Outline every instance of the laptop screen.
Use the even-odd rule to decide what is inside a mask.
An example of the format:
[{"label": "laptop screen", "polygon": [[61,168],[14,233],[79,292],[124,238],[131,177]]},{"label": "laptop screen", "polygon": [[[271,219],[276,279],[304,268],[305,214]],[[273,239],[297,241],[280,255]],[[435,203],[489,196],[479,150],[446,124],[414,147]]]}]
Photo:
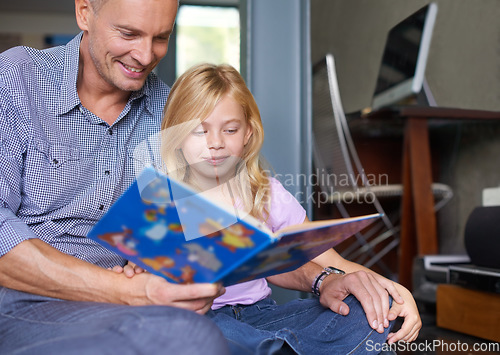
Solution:
[{"label": "laptop screen", "polygon": [[437,6],[434,2],[420,9],[393,27],[388,34],[375,89],[372,108],[374,109],[397,103],[420,92],[422,88],[429,49],[434,25],[437,12]]}]

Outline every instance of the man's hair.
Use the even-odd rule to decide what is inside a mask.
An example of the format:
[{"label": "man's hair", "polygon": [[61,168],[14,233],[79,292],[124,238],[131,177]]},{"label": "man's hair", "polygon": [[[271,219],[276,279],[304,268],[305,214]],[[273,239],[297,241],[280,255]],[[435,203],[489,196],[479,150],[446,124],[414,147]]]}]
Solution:
[{"label": "man's hair", "polygon": [[90,3],[94,12],[98,12],[107,0],[89,0]]},{"label": "man's hair", "polygon": [[[92,7],[95,12],[98,12],[105,3],[108,0],[89,0],[89,3],[90,1]],[[179,7],[180,0],[177,0],[177,3]]]}]

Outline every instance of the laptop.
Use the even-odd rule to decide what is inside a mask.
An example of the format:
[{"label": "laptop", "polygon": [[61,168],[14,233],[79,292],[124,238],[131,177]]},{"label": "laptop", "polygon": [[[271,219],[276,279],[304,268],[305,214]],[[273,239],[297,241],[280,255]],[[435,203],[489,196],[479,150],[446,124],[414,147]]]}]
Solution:
[{"label": "laptop", "polygon": [[430,3],[406,18],[392,28],[388,34],[371,106],[363,111],[365,113],[385,107],[397,104],[406,104],[408,99],[414,98],[424,90],[429,105],[436,105],[425,79],[425,70],[438,8],[436,3]]}]

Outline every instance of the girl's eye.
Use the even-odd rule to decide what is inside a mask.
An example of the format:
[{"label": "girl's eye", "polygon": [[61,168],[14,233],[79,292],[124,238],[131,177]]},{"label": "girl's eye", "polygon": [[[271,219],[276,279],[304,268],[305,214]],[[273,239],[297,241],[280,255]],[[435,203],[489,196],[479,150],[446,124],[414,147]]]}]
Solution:
[{"label": "girl's eye", "polygon": [[204,135],[207,132],[204,130],[196,130],[192,132],[193,135],[200,136]]},{"label": "girl's eye", "polygon": [[226,129],[226,131],[225,129],[226,133],[230,134],[234,134],[239,130],[237,129]]}]

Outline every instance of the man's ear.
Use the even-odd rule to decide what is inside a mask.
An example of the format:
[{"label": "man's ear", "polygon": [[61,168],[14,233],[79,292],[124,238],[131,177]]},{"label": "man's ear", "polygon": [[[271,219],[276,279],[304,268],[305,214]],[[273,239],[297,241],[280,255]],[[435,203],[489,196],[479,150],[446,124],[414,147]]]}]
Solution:
[{"label": "man's ear", "polygon": [[88,30],[89,22],[89,18],[91,15],[93,11],[89,2],[89,0],[75,0],[75,9],[76,19],[78,26],[82,31],[86,31]]}]

